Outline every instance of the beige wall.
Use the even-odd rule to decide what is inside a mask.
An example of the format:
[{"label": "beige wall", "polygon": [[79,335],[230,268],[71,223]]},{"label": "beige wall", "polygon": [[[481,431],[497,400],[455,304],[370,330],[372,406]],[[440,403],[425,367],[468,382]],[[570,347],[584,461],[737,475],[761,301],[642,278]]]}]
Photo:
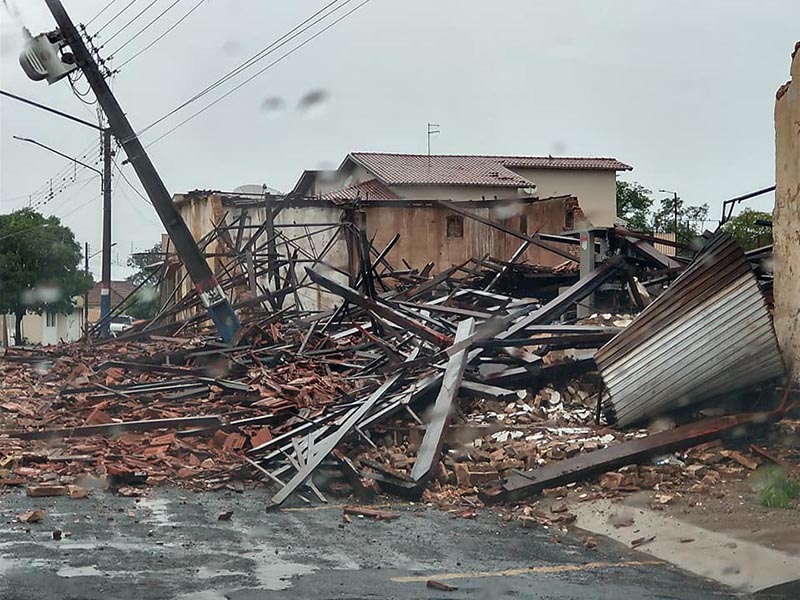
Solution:
[{"label": "beige wall", "polygon": [[[77,307],[69,314],[56,313],[55,327],[46,327],[45,314],[27,313],[22,321],[22,335],[29,344],[39,344],[48,345],[62,342],[70,342],[80,339],[83,332],[83,313],[81,307]],[[15,315],[9,314],[6,319],[9,343],[13,344],[15,325]]]},{"label": "beige wall", "polygon": [[[174,203],[194,238],[197,242],[210,232],[224,218],[226,213],[220,197],[216,195],[186,195],[175,195]],[[194,289],[194,285],[189,277],[184,277],[186,271],[181,267],[176,274],[176,283],[180,284],[176,297],[181,298]],[[222,272],[221,259],[214,257],[208,258],[208,264],[215,276]],[[217,253],[225,251],[226,247],[218,240],[206,247],[205,251],[211,253]],[[170,250],[174,252],[174,248],[170,244]]]},{"label": "beige wall", "polygon": [[403,186],[391,186],[391,190],[401,198],[409,200],[439,200],[472,201],[484,199],[488,200],[499,199],[514,199],[519,197],[518,189],[514,187],[492,187],[470,186],[438,185],[405,185]]},{"label": "beige wall", "polygon": [[584,214],[594,227],[612,227],[616,218],[616,171],[588,170],[530,169],[512,168],[514,172],[536,184],[536,195],[541,198],[569,195],[576,196]]},{"label": "beige wall", "polygon": [[[486,255],[502,260],[508,259],[521,244],[522,240],[474,220],[464,217],[463,237],[447,237],[447,216],[456,214],[444,208],[432,207],[365,207],[367,217],[367,228],[370,236],[375,235],[375,246],[381,250],[396,233],[400,234],[399,240],[386,259],[396,268],[403,269],[403,259],[416,268],[421,268],[428,262],[436,263],[433,272],[436,273],[472,258],[480,258]],[[479,208],[470,210],[478,216],[496,221],[510,229],[520,231],[522,214],[526,216],[528,232],[538,231],[558,234],[563,231],[566,208],[564,198],[516,205],[516,214],[504,218],[491,208]],[[565,258],[532,245],[519,260],[535,264],[554,266],[564,262]]]},{"label": "beige wall", "polygon": [[800,41],[795,49],[791,66],[791,82],[781,87],[778,92],[775,109],[776,153],[776,200],[773,219],[774,259],[775,270],[774,289],[775,308],[774,319],[777,335],[787,363],[796,380],[800,369],[800,65]]},{"label": "beige wall", "polygon": [[[348,252],[346,240],[341,227],[333,229],[328,224],[341,222],[342,209],[330,206],[319,207],[288,208],[281,211],[275,219],[276,225],[287,225],[304,224],[308,227],[279,227],[278,231],[289,239],[294,239],[293,243],[302,248],[306,255],[298,254],[298,261],[314,260],[310,257],[318,256],[332,239],[337,238],[323,259],[328,265],[348,272]],[[305,287],[297,293],[304,310],[328,310],[341,303],[341,298],[313,287]],[[312,262],[298,262],[295,268],[295,276],[299,282],[306,279],[305,266],[312,267],[328,277],[347,286],[349,278],[333,269],[326,269],[324,265],[314,266]],[[295,304],[294,296],[290,294],[286,298],[283,306],[291,306]],[[286,256],[286,246],[280,243],[278,250],[280,255]],[[307,233],[313,234],[311,238],[295,239]],[[284,278],[287,271],[284,267],[280,272]],[[266,285],[268,281],[264,277],[260,284]]]}]

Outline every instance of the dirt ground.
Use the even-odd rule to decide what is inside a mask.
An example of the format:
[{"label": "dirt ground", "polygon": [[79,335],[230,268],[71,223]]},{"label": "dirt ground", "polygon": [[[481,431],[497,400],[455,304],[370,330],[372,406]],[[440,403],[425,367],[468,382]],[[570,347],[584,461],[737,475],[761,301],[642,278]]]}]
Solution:
[{"label": "dirt ground", "polygon": [[734,537],[750,541],[794,555],[800,555],[800,501],[796,500],[792,501],[787,508],[765,508],[758,503],[757,495],[749,478],[743,481],[738,480],[721,482],[712,494],[689,494],[665,506],[665,513],[703,528],[726,533]]}]

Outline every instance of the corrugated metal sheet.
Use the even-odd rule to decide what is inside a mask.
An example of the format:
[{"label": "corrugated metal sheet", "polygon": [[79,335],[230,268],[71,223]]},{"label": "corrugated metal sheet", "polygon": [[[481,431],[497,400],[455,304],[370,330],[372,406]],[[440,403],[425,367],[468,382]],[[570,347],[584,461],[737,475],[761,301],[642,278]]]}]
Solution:
[{"label": "corrugated metal sheet", "polygon": [[707,242],[707,246],[688,269],[622,332],[597,352],[596,361],[608,393],[603,402],[604,413],[610,422],[624,426],[669,410],[749,387],[785,375],[784,367],[768,309],[746,257],[736,242],[727,234],[719,234]]}]

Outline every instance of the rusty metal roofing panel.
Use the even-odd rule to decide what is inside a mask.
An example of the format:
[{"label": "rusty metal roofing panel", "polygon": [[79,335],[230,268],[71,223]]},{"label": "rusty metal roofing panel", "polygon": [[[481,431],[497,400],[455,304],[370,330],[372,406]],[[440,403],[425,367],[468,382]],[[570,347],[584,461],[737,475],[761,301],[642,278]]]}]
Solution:
[{"label": "rusty metal roofing panel", "polygon": [[608,393],[602,404],[608,421],[624,426],[669,410],[753,386],[764,381],[782,376],[785,372],[769,312],[754,275],[742,250],[729,235],[720,234],[713,237],[689,268],[623,331],[597,352],[596,361]]}]

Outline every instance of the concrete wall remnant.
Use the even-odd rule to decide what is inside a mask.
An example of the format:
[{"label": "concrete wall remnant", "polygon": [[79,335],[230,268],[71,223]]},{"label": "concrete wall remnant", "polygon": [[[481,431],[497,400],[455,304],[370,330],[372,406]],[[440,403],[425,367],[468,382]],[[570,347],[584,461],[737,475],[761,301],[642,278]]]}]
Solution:
[{"label": "concrete wall remnant", "polygon": [[776,194],[773,218],[774,259],[774,293],[775,303],[774,322],[777,336],[789,371],[795,380],[800,376],[800,41],[793,51],[789,81],[777,90],[775,109],[776,153]]}]

